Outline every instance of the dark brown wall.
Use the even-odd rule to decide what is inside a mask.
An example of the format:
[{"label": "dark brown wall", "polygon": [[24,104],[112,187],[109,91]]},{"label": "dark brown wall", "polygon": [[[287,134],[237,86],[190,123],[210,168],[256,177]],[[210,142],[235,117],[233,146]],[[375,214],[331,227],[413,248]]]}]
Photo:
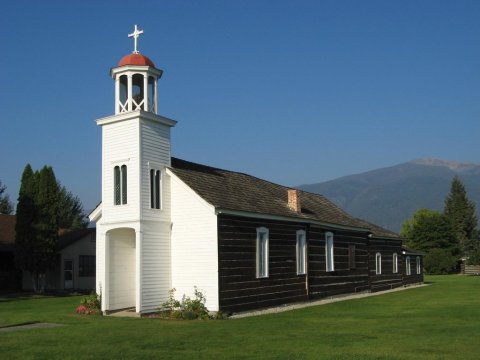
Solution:
[{"label": "dark brown wall", "polygon": [[[326,272],[325,253],[325,234],[330,230],[306,224],[234,216],[219,214],[218,219],[219,293],[220,310],[227,312],[237,312],[333,296],[341,294],[383,290],[423,281],[423,274],[416,275],[416,256],[411,256],[412,266],[412,275],[406,277],[405,264],[405,257],[402,253],[401,240],[369,239],[366,233],[343,230],[330,231],[334,234],[334,261],[335,271]],[[257,230],[260,226],[269,229],[269,278],[256,278],[256,244]],[[296,234],[297,230],[305,230],[307,242],[307,275],[296,275]],[[379,251],[382,255],[382,274],[375,275],[375,255]],[[355,267],[349,265],[349,248],[355,244]],[[398,274],[393,274],[392,256],[395,251],[398,255]]]},{"label": "dark brown wall", "polygon": [[[296,230],[307,230],[306,225],[301,224],[222,215],[218,215],[219,276],[219,296],[220,310],[228,312],[236,312],[308,300],[304,275],[296,275]],[[269,278],[256,278],[256,231],[258,227],[266,227],[269,231]]]},{"label": "dark brown wall", "polygon": [[[368,271],[368,251],[366,234],[357,233],[342,231],[331,231],[334,235],[334,272],[326,272],[325,247],[325,234],[328,230],[312,227],[309,232],[308,241],[308,255],[309,295],[311,299],[321,298],[346,293],[352,293],[369,290]],[[349,244],[355,244],[355,261],[356,265],[354,269],[349,268],[348,253]]]},{"label": "dark brown wall", "polygon": [[420,256],[421,272],[420,274],[417,274],[416,270],[416,262],[417,256],[415,255],[410,255],[411,267],[411,275],[406,275],[406,255],[402,255],[404,267],[403,268],[403,281],[405,285],[418,283],[422,283],[424,279],[423,278],[423,258],[424,257]]},{"label": "dark brown wall", "polygon": [[[370,239],[369,253],[370,279],[371,292],[385,290],[397,287],[403,286],[402,244],[401,240],[374,239]],[[381,274],[376,274],[376,253],[380,253],[381,255],[382,269]],[[393,254],[397,252],[398,260],[398,272],[393,274]]]}]

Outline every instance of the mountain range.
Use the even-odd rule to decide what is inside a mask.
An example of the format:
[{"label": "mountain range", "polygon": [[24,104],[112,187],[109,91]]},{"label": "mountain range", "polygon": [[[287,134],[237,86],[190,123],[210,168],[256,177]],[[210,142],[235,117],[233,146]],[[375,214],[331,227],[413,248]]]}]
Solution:
[{"label": "mountain range", "polygon": [[302,185],[298,187],[303,190],[324,195],[350,214],[394,231],[399,232],[404,221],[412,216],[415,211],[421,208],[426,208],[443,211],[444,201],[449,192],[452,179],[457,174],[465,186],[468,198],[473,201],[478,209],[480,205],[480,164],[464,163],[435,159],[420,159],[388,167],[374,170],[359,174],[351,175],[320,183]]}]

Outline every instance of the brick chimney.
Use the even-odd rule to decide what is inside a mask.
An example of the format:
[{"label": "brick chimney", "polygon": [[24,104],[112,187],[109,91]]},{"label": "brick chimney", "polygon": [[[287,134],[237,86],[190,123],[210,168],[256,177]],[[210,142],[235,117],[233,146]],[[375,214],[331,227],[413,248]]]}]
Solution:
[{"label": "brick chimney", "polygon": [[301,213],[300,193],[297,189],[296,189],[288,189],[288,206],[294,211],[298,213]]}]

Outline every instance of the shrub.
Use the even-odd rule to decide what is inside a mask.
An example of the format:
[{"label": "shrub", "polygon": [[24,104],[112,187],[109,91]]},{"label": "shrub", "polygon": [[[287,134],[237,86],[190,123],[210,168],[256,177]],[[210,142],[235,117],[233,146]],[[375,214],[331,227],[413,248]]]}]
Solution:
[{"label": "shrub", "polygon": [[425,257],[425,270],[427,274],[432,274],[436,275],[443,274],[449,274],[455,269],[457,261],[456,257],[454,257],[450,251],[442,249],[436,248],[431,249]]},{"label": "shrub", "polygon": [[81,314],[100,314],[101,312],[101,296],[94,292],[93,291],[90,295],[84,298],[80,301],[80,305],[76,309],[76,313]]},{"label": "shrub", "polygon": [[159,310],[159,313],[162,318],[179,319],[191,320],[196,319],[208,319],[209,315],[208,310],[205,305],[207,299],[195,285],[194,290],[195,298],[191,298],[185,295],[184,294],[181,301],[176,300],[174,295],[176,290],[175,287],[169,291],[169,298],[166,302],[162,304]]}]

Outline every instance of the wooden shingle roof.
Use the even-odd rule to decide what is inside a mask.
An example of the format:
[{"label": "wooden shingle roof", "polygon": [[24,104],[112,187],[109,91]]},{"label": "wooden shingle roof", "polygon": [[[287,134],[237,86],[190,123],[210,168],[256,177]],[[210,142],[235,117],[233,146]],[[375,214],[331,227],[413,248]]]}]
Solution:
[{"label": "wooden shingle roof", "polygon": [[366,221],[361,219],[356,219],[359,221],[364,224],[364,226],[369,228],[374,236],[380,238],[388,238],[401,239],[401,237],[396,233],[384,228],[372,223]]},{"label": "wooden shingle roof", "polygon": [[301,206],[301,212],[297,213],[288,206],[287,192],[289,188],[242,173],[215,168],[190,162],[172,157],[172,171],[176,175],[201,197],[217,209],[277,216],[301,219],[307,222],[311,221],[354,228],[368,232],[372,228],[364,222],[354,218],[327,199],[321,195],[298,190]]}]

